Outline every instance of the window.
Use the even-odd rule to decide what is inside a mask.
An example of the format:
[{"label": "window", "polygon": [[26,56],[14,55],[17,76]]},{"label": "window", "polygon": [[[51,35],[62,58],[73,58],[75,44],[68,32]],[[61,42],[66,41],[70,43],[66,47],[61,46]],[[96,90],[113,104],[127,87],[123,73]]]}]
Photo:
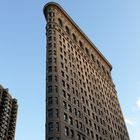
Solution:
[{"label": "window", "polygon": [[48,82],[52,82],[52,76],[50,76],[52,75],[48,76]]},{"label": "window", "polygon": [[48,72],[52,72],[52,66],[49,66],[48,68]]},{"label": "window", "polygon": [[53,77],[55,78],[55,82],[57,82],[57,76]]},{"label": "window", "polygon": [[83,106],[83,109],[86,114],[86,108],[87,107]]},{"label": "window", "polygon": [[48,126],[48,130],[49,132],[53,131],[53,122],[49,122]]},{"label": "window", "polygon": [[55,86],[55,87],[55,91],[57,94],[58,90],[57,86]]},{"label": "window", "polygon": [[93,54],[91,54],[92,59],[95,63],[95,58]]},{"label": "window", "polygon": [[48,86],[48,93],[51,93],[52,91],[52,86]]},{"label": "window", "polygon": [[86,124],[88,124],[88,120],[86,116],[85,119]]},{"label": "window", "polygon": [[53,109],[49,109],[48,112],[48,117],[51,118],[53,117]]},{"label": "window", "polygon": [[100,62],[97,60],[98,67],[100,67]]},{"label": "window", "polygon": [[64,49],[60,48],[60,52],[63,52],[63,50]]},{"label": "window", "polygon": [[86,47],[85,49],[87,54],[89,55],[89,51]]},{"label": "window", "polygon": [[65,135],[68,136],[69,134],[69,130],[67,126],[65,126]]},{"label": "window", "polygon": [[78,129],[78,122],[79,121],[75,120],[75,124]]},{"label": "window", "polygon": [[64,65],[61,61],[61,67],[64,68]]},{"label": "window", "polygon": [[70,76],[66,75],[66,80],[69,81],[69,77]]},{"label": "window", "polygon": [[90,119],[89,122],[90,127],[92,127],[92,123]]},{"label": "window", "polygon": [[93,110],[93,104],[89,104],[91,105],[91,109]]},{"label": "window", "polygon": [[67,105],[65,101],[63,101],[63,105],[65,109],[67,109]]},{"label": "window", "polygon": [[52,43],[48,43],[48,48],[51,48],[52,47]]},{"label": "window", "polygon": [[99,122],[98,117],[97,115],[96,117],[96,121]]},{"label": "window", "polygon": [[79,43],[79,44],[82,49],[83,49],[83,44],[80,40]]},{"label": "window", "polygon": [[85,137],[82,137],[82,140],[85,140]]},{"label": "window", "polygon": [[50,97],[48,99],[48,103],[50,106],[53,102],[53,99],[54,98]]},{"label": "window", "polygon": [[77,40],[75,34],[73,32],[72,36],[74,41],[77,42]]},{"label": "window", "polygon": [[68,97],[67,97],[69,101],[71,101],[71,97],[70,94],[67,94]]},{"label": "window", "polygon": [[49,137],[49,139],[47,140],[53,140],[53,137]]},{"label": "window", "polygon": [[80,134],[77,134],[77,140],[81,140]]},{"label": "window", "polygon": [[66,25],[66,31],[69,35],[70,33],[70,31],[68,27]]},{"label": "window", "polygon": [[65,72],[61,71],[62,76],[64,77],[64,73]]},{"label": "window", "polygon": [[62,42],[60,40],[59,42],[62,47]]},{"label": "window", "polygon": [[107,70],[107,74],[110,79],[110,74]]},{"label": "window", "polygon": [[58,104],[58,97],[55,97],[55,103]]},{"label": "window", "polygon": [[74,132],[71,128],[70,133],[70,137],[73,138],[74,136]]},{"label": "window", "polygon": [[54,70],[56,73],[57,71],[57,67],[55,65]]},{"label": "window", "polygon": [[[68,72],[68,67],[66,65],[65,68],[66,72]],[[65,61],[65,63],[66,63],[66,62]]]},{"label": "window", "polygon": [[77,110],[78,109],[74,108],[74,113],[77,117]]},{"label": "window", "polygon": [[56,131],[59,131],[59,122],[56,122]]},{"label": "window", "polygon": [[48,41],[51,41],[52,40],[52,36],[49,36],[48,39]]},{"label": "window", "polygon": [[96,140],[99,140],[99,138],[97,134],[96,135]]},{"label": "window", "polygon": [[82,97],[82,102],[85,103],[84,97]]},{"label": "window", "polygon": [[57,60],[58,59],[54,58],[54,62],[56,65]]},{"label": "window", "polygon": [[69,117],[69,124],[73,125],[73,118],[71,117]]},{"label": "window", "polygon": [[91,133],[91,137],[94,138],[94,135],[92,130]]},{"label": "window", "polygon": [[59,117],[59,111],[60,110],[56,109],[56,117]]},{"label": "window", "polygon": [[66,81],[62,80],[62,84],[65,88],[65,82]]},{"label": "window", "polygon": [[66,121],[68,121],[68,117],[66,113],[64,113],[64,121],[68,122]]},{"label": "window", "polygon": [[78,109],[78,116],[81,117],[81,113]]},{"label": "window", "polygon": [[51,64],[52,62],[52,58],[48,58],[48,63]]},{"label": "window", "polygon": [[89,130],[90,129],[86,128],[87,135],[89,135]]},{"label": "window", "polygon": [[68,108],[69,112],[73,112],[72,111],[71,105],[68,105]]},{"label": "window", "polygon": [[48,50],[48,55],[52,55],[52,50]]},{"label": "window", "polygon": [[63,61],[63,56],[64,55],[60,54],[60,57]]},{"label": "window", "polygon": [[77,100],[77,106],[80,106],[79,100]]},{"label": "window", "polygon": [[65,90],[62,90],[64,98],[65,97],[66,99],[66,94]]},{"label": "window", "polygon": [[67,84],[67,90],[70,90],[69,84]]},{"label": "window", "polygon": [[82,131],[82,123],[80,121],[79,126],[79,127]]},{"label": "window", "polygon": [[58,22],[61,27],[63,27],[63,24],[61,19],[59,17]]},{"label": "window", "polygon": [[90,111],[91,110],[87,109],[88,114],[90,117]]},{"label": "window", "polygon": [[54,50],[54,55],[56,55],[56,50]]}]

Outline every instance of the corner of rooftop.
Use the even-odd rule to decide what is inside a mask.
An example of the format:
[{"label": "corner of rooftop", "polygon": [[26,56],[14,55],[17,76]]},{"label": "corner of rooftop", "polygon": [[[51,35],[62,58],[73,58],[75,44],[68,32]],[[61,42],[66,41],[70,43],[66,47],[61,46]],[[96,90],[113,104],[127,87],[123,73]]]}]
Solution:
[{"label": "corner of rooftop", "polygon": [[51,5],[57,6],[58,7],[62,9],[62,7],[57,3],[52,1],[47,3],[46,3],[43,8],[43,12],[45,12],[46,7],[50,6]]},{"label": "corner of rooftop", "polygon": [[110,68],[110,70],[111,72],[113,68],[109,61],[105,58],[107,57],[104,57],[102,53],[100,52],[96,46],[89,38],[82,30],[74,21],[67,13],[61,6],[62,5],[60,5],[56,2],[50,1],[52,2],[49,2],[44,5],[43,12],[46,18],[45,11],[45,10],[48,6],[52,5],[57,7],[63,12],[66,17],[68,17],[71,22],[80,32],[92,46],[94,46],[95,49],[99,55],[103,58]]}]

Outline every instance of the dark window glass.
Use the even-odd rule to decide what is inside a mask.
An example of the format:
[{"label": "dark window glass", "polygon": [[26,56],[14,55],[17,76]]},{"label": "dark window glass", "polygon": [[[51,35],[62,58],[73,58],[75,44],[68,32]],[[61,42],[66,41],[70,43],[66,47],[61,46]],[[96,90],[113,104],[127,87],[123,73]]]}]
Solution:
[{"label": "dark window glass", "polygon": [[53,122],[49,122],[48,127],[48,131],[50,131],[48,132],[53,131]]},{"label": "dark window glass", "polygon": [[70,31],[68,27],[66,25],[66,31],[69,35],[70,33]]},{"label": "dark window glass", "polygon": [[61,19],[59,17],[58,21],[60,26],[63,27],[63,23]]},{"label": "dark window glass", "polygon": [[48,112],[48,117],[51,118],[53,117],[53,109],[49,109]]},{"label": "dark window glass", "polygon": [[48,93],[51,93],[52,91],[52,86],[48,86]]},{"label": "dark window glass", "polygon": [[77,40],[75,34],[72,34],[74,42],[75,41],[76,43]]},{"label": "dark window glass", "polygon": [[52,75],[48,76],[48,82],[52,82],[52,76],[50,76]]},{"label": "dark window glass", "polygon": [[67,126],[65,126],[65,135],[68,136],[69,134],[69,130]]},{"label": "dark window glass", "polygon": [[53,99],[54,98],[50,97],[48,99],[48,103],[50,106],[53,102]]}]

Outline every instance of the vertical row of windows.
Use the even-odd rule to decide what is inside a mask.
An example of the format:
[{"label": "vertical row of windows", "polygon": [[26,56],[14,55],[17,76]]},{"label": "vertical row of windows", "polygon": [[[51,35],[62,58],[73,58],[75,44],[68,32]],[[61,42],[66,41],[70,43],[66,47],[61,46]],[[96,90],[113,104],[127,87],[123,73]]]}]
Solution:
[{"label": "vertical row of windows", "polygon": [[[54,131],[55,133],[60,131],[60,126],[59,122],[55,121],[52,120],[55,119],[59,117],[58,101],[58,97],[55,96],[58,91],[57,81],[58,79],[56,72],[57,72],[57,57],[56,38],[56,34],[55,30],[49,29],[48,32],[48,37],[47,54],[47,85],[48,101],[47,99],[48,107],[48,132],[49,134],[53,134]],[[60,140],[60,138],[58,137],[54,137],[50,136],[52,137],[48,137],[48,140]],[[55,84],[51,84],[54,83],[55,81]],[[53,71],[53,75],[52,73]],[[54,74],[55,72],[55,76]],[[54,106],[55,104],[55,108]]]}]

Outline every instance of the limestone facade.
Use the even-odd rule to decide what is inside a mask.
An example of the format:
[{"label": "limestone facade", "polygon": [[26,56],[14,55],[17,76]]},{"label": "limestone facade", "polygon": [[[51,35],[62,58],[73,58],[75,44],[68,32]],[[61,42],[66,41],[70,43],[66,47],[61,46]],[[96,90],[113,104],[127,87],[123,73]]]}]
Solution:
[{"label": "limestone facade", "polygon": [[61,6],[52,2],[45,5],[44,10],[44,14],[47,22],[46,27],[46,39],[47,43],[46,52],[46,140],[129,140],[127,129],[125,124],[123,116],[117,96],[117,91],[115,90],[115,86],[112,80],[111,75],[112,66],[96,47],[81,30],[76,24],[62,8]]}]

